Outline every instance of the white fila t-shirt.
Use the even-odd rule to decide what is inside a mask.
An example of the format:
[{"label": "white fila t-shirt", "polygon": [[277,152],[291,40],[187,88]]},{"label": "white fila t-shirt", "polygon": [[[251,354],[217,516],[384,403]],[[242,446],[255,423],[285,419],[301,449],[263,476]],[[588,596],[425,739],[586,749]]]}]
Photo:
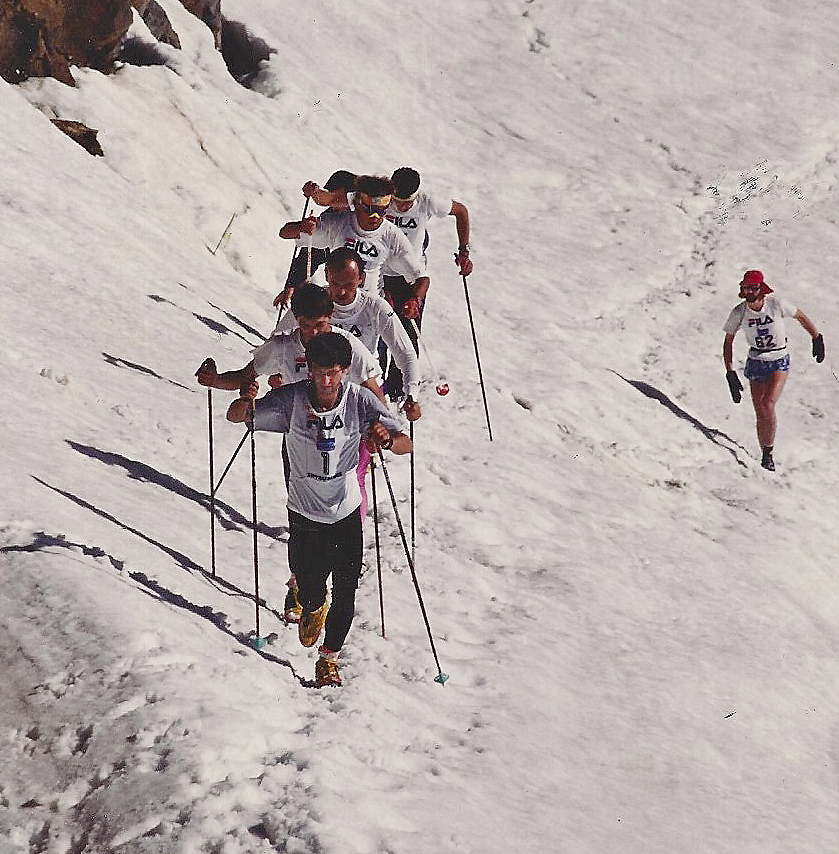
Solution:
[{"label": "white fila t-shirt", "polygon": [[312,245],[318,248],[335,249],[341,247],[347,247],[356,250],[364,262],[365,280],[365,289],[377,294],[382,292],[381,274],[384,263],[411,283],[424,274],[423,264],[408,240],[397,227],[385,219],[376,229],[367,232],[359,227],[354,210],[347,210],[319,219],[318,225],[312,235]]},{"label": "white fila t-shirt", "polygon": [[741,327],[749,345],[748,357],[755,360],[770,361],[782,358],[788,354],[787,337],[784,318],[794,316],[799,310],[788,301],[767,294],[760,312],[751,310],[745,301],[737,305],[731,312],[724,326],[724,332],[734,335]]},{"label": "white fila t-shirt", "polygon": [[352,383],[343,384],[335,407],[326,411],[317,411],[313,405],[314,389],[310,381],[302,381],[274,389],[255,402],[255,429],[288,434],[286,444],[290,466],[287,508],[313,521],[332,524],[346,518],[360,506],[361,498],[356,468],[358,464],[360,439],[376,421],[380,421],[393,435],[400,431],[400,426],[370,391]]},{"label": "white fila t-shirt", "polygon": [[[292,383],[309,377],[309,371],[305,356],[305,348],[301,341],[299,326],[289,331],[273,336],[252,351],[254,366],[257,375],[280,375],[282,384]],[[333,326],[331,330],[349,339],[352,349],[352,358],[346,377],[348,381],[361,384],[372,378],[381,385],[382,372],[378,361],[356,336]]]},{"label": "white fila t-shirt", "polygon": [[442,218],[450,215],[453,202],[451,198],[430,194],[420,191],[414,200],[410,208],[404,212],[397,210],[395,201],[391,203],[385,215],[387,220],[395,224],[406,236],[417,255],[422,256],[428,221],[434,217]]},{"label": "white fila t-shirt", "polygon": [[[418,359],[406,331],[391,305],[381,297],[359,289],[354,300],[349,305],[343,306],[335,303],[331,322],[332,326],[356,336],[370,353],[376,353],[379,339],[383,339],[403,375],[407,394],[417,401],[421,377]],[[277,335],[296,328],[296,319],[291,311],[286,311],[279,320],[273,334]]]}]

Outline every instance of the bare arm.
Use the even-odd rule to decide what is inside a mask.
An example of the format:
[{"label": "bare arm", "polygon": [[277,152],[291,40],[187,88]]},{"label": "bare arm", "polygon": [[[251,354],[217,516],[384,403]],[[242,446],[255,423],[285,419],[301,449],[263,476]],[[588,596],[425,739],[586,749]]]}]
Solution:
[{"label": "bare arm", "polygon": [[199,384],[209,387],[223,390],[234,391],[240,390],[242,386],[255,380],[256,376],[253,360],[241,369],[221,373],[217,373],[214,364],[209,365],[205,362],[196,374]]},{"label": "bare arm", "polygon": [[461,271],[462,275],[467,276],[473,271],[473,265],[469,255],[470,226],[468,209],[460,202],[453,200],[450,215],[455,217],[457,234],[459,243],[455,260]]},{"label": "bare arm", "polygon": [[733,358],[733,341],[736,334],[727,333],[724,339],[722,352],[724,364],[726,371],[732,370]]},{"label": "bare arm", "polygon": [[230,404],[226,416],[228,421],[235,423],[249,422],[251,419],[251,414],[253,410],[255,398],[258,392],[258,385],[255,380],[241,389],[240,396]]},{"label": "bare arm", "polygon": [[279,232],[279,236],[284,239],[296,239],[300,238],[302,234],[312,234],[316,227],[318,222],[316,217],[310,216],[300,221],[291,221],[282,226]]},{"label": "bare arm", "polygon": [[414,447],[409,437],[400,431],[392,435],[382,423],[378,421],[373,424],[368,433],[367,438],[368,447],[372,453],[376,453],[380,448],[384,450],[390,450],[395,454],[402,455],[411,453]]},{"label": "bare arm", "polygon": [[305,183],[302,189],[305,196],[314,200],[318,205],[330,207],[336,209],[348,209],[349,205],[348,196],[346,191],[340,190],[330,191],[322,188],[315,182],[310,182]]},{"label": "bare arm", "polygon": [[817,328],[805,313],[799,310],[798,310],[794,316],[794,317],[809,334],[813,339],[819,334]]},{"label": "bare arm", "polygon": [[459,248],[469,245],[470,231],[469,214],[466,206],[453,199],[450,215],[455,217]]}]

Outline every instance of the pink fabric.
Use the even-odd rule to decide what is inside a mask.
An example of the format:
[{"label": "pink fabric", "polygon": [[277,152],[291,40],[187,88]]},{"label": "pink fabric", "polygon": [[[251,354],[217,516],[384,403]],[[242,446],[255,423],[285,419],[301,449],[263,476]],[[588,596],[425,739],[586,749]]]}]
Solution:
[{"label": "pink fabric", "polygon": [[368,508],[368,501],[366,489],[366,474],[370,462],[371,456],[364,437],[362,437],[359,450],[359,462],[357,468],[357,474],[361,495],[361,501],[360,510],[362,523],[366,517]]}]

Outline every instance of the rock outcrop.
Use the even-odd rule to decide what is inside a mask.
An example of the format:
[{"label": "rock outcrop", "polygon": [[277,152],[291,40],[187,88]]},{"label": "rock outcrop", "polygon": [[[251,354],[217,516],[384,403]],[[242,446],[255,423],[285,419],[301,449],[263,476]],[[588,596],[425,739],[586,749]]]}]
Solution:
[{"label": "rock outcrop", "polygon": [[103,156],[104,152],[97,138],[98,130],[92,129],[80,122],[71,120],[57,119],[51,119],[52,123],[59,129],[84,148],[92,155]]},{"label": "rock outcrop", "polygon": [[132,0],[132,4],[138,12],[152,34],[159,41],[180,49],[181,45],[179,37],[172,27],[169,19],[166,13],[156,0]]},{"label": "rock outcrop", "polygon": [[31,76],[51,76],[69,85],[75,85],[69,67],[76,64],[106,71],[112,64],[117,51],[132,21],[131,0],[20,0],[4,0],[0,5],[0,76],[10,82],[18,82]]}]

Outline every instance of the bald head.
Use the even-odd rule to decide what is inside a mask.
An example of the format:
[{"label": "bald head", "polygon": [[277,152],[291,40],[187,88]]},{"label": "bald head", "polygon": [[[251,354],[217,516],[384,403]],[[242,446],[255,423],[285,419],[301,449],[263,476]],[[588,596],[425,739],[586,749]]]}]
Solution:
[{"label": "bald head", "polygon": [[326,263],[326,278],[329,292],[334,302],[339,305],[348,305],[355,300],[358,288],[364,284],[364,263],[359,254],[353,249],[346,247],[341,247],[331,251]]}]

